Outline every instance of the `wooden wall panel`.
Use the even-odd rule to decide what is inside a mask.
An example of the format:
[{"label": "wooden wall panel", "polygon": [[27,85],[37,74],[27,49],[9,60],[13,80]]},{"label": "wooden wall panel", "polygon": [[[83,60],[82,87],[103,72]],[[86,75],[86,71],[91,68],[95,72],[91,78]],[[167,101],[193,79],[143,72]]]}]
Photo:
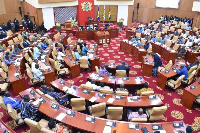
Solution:
[{"label": "wooden wall panel", "polygon": [[1,2],[0,7],[0,15],[5,14],[6,14],[6,12],[4,2],[3,0],[0,0],[0,4]]},{"label": "wooden wall panel", "polygon": [[192,12],[193,0],[181,0],[180,2],[179,9],[174,9],[156,8],[155,5],[155,1],[157,0],[135,0],[134,3],[134,20],[136,19],[137,9],[137,3],[141,4],[140,5],[138,16],[139,20],[139,22],[147,22],[154,21],[160,17],[162,15],[166,15],[171,16],[171,15],[180,17],[184,18],[185,17],[190,18],[194,18],[194,16],[198,13],[196,12]]},{"label": "wooden wall panel", "polygon": [[20,25],[22,21],[22,19],[19,11],[19,7],[21,7],[21,2],[18,1],[20,0],[0,0],[0,8],[1,8],[0,10],[2,10],[2,8],[5,8],[5,13],[0,15],[0,26],[3,22],[4,23],[6,24],[8,20],[9,20],[13,21],[15,17],[17,20],[18,18]]},{"label": "wooden wall panel", "polygon": [[132,26],[132,22],[133,12],[133,5],[129,5],[128,8],[128,15],[127,26],[131,27]]}]

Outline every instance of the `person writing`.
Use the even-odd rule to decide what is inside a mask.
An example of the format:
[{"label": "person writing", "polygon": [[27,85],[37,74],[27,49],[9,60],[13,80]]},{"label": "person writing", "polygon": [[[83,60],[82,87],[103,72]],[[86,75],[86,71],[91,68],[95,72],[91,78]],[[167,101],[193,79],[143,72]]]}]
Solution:
[{"label": "person writing", "polygon": [[153,72],[153,76],[157,76],[157,71],[158,67],[162,65],[162,62],[158,54],[157,54],[153,52],[151,54],[154,58],[154,63]]},{"label": "person writing", "polygon": [[177,78],[183,75],[185,75],[185,76],[183,80],[186,80],[188,77],[188,71],[184,64],[183,63],[180,67],[180,70],[175,70],[178,75],[177,74],[176,79],[179,79]]}]

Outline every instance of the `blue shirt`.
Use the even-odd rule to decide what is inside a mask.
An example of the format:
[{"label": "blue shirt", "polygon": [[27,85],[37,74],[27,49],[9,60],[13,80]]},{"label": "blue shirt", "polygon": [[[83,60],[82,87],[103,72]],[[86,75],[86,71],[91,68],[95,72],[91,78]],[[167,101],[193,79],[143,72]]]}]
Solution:
[{"label": "blue shirt", "polygon": [[118,70],[128,70],[130,68],[128,67],[123,65],[119,65],[115,68]]},{"label": "blue shirt", "polygon": [[42,43],[41,46],[44,51],[47,47],[48,47],[46,43]]},{"label": "blue shirt", "polygon": [[138,45],[141,45],[140,40],[136,40],[132,42],[136,44]]},{"label": "blue shirt", "polygon": [[184,79],[185,81],[188,77],[188,71],[186,67],[185,67],[180,70],[181,71],[176,70],[176,73],[180,75],[185,75]]},{"label": "blue shirt", "polygon": [[34,59],[35,59],[40,56],[41,53],[37,47],[34,47],[33,53],[34,55]]},{"label": "blue shirt", "polygon": [[156,42],[157,41],[157,37],[155,37],[150,40]]},{"label": "blue shirt", "polygon": [[141,33],[143,32],[143,29],[138,28],[140,29],[136,30],[136,32]]},{"label": "blue shirt", "polygon": [[87,47],[83,46],[82,49],[81,53],[85,55],[87,55],[88,49]]},{"label": "blue shirt", "polygon": [[144,44],[144,48],[147,50],[149,48],[149,44],[145,45]]},{"label": "blue shirt", "polygon": [[8,97],[4,96],[3,99],[3,100],[5,104],[5,105],[9,104],[15,109],[21,109],[21,101],[18,101],[18,99],[10,97]]},{"label": "blue shirt", "polygon": [[166,43],[165,39],[161,39],[163,38],[159,39],[159,41],[161,44],[165,44]]},{"label": "blue shirt", "polygon": [[79,60],[81,56],[80,56],[78,52],[74,52],[76,59],[77,60]]}]

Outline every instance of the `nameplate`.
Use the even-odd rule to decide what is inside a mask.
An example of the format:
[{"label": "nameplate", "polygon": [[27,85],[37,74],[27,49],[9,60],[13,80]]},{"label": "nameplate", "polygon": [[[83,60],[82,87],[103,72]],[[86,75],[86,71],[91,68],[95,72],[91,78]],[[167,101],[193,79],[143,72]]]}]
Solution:
[{"label": "nameplate", "polygon": [[95,123],[93,122],[95,122],[95,118],[93,117],[89,117],[87,116],[85,120],[89,122]]}]

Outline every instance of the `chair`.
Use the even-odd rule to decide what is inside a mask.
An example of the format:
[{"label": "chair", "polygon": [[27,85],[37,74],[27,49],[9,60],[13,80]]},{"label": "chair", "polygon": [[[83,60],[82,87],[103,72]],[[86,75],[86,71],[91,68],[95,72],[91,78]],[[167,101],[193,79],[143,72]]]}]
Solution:
[{"label": "chair", "polygon": [[13,108],[10,104],[7,104],[7,109],[8,113],[14,121],[14,123],[16,126],[24,124],[24,120],[21,118],[21,113],[16,113],[18,112],[14,109]]},{"label": "chair", "polygon": [[182,24],[181,27],[181,29],[185,29],[186,25],[187,24]]},{"label": "chair", "polygon": [[89,68],[88,59],[82,58],[79,59],[80,63],[80,68],[86,69]]},{"label": "chair", "polygon": [[47,43],[50,45],[52,44],[52,39],[48,39]]},{"label": "chair", "polygon": [[20,42],[20,47],[23,49],[24,48],[23,43],[23,41]]},{"label": "chair", "polygon": [[172,60],[170,60],[167,65],[164,66],[166,67],[159,67],[158,70],[160,72],[164,70],[164,69],[169,70],[172,66]]},{"label": "chair", "polygon": [[173,32],[175,31],[175,28],[174,27],[170,27],[170,31]]},{"label": "chair", "polygon": [[116,120],[122,120],[123,108],[124,107],[108,107],[107,110],[107,119]]},{"label": "chair", "polygon": [[85,111],[86,109],[85,102],[85,98],[71,98],[71,102],[72,110],[79,111]]},{"label": "chair", "polygon": [[116,70],[116,77],[126,77],[126,70]]},{"label": "chair", "polygon": [[20,42],[23,38],[21,34],[18,34],[18,39]]},{"label": "chair", "polygon": [[134,26],[132,29],[132,32],[135,32],[136,30],[136,28]]},{"label": "chair", "polygon": [[182,29],[178,29],[179,36],[182,32]]},{"label": "chair", "polygon": [[44,93],[38,89],[36,89],[37,93],[41,95],[44,95]]},{"label": "chair", "polygon": [[1,67],[0,70],[0,74],[2,78],[3,78],[6,83],[10,82],[9,81],[9,79],[6,72],[5,73]]},{"label": "chair", "polygon": [[30,133],[38,133],[36,132],[41,133],[41,129],[46,127],[48,125],[48,121],[43,119],[42,119],[38,122],[35,121],[27,118],[25,118],[24,121],[30,128]]},{"label": "chair", "polygon": [[149,121],[153,121],[162,120],[164,118],[164,114],[167,109],[167,106],[162,106],[160,107],[154,107],[150,109],[146,109],[146,111],[147,117]]},{"label": "chair", "polygon": [[55,68],[57,72],[58,75],[69,74],[69,72],[68,68],[63,68],[61,69],[58,61],[55,61]]},{"label": "chair", "polygon": [[171,40],[167,39],[166,40],[166,46],[171,47],[172,43]]},{"label": "chair", "polygon": [[147,122],[147,118],[133,118],[129,121],[132,122],[144,122],[142,123]]},{"label": "chair", "polygon": [[4,109],[7,114],[7,107],[4,102],[3,99],[2,95],[1,97],[0,95],[0,107]]},{"label": "chair", "polygon": [[188,72],[188,75],[190,75],[193,71],[197,69],[197,66],[194,66],[190,68]]},{"label": "chair", "polygon": [[195,76],[197,76],[199,72],[200,68],[200,64],[199,64],[196,70]]},{"label": "chair", "polygon": [[98,66],[95,66],[96,73],[100,75],[100,72]]},{"label": "chair", "polygon": [[56,69],[55,64],[55,60],[54,60],[50,58],[49,57],[49,61],[51,65],[51,66],[55,71]]},{"label": "chair", "polygon": [[57,56],[58,52],[56,49],[56,47],[53,47],[53,52],[51,53],[55,55],[53,56]]},{"label": "chair", "polygon": [[124,96],[128,96],[129,94],[129,92],[123,91],[115,91],[116,96],[117,95]]},{"label": "chair", "polygon": [[0,83],[0,91],[3,92],[7,91],[8,85],[10,84],[6,83],[2,83],[1,85]]},{"label": "chair", "polygon": [[55,98],[47,94],[43,95],[50,100],[56,103],[57,105],[58,103],[55,99]]},{"label": "chair", "polygon": [[12,39],[8,41],[9,46],[10,45],[14,45],[14,43]]},{"label": "chair", "polygon": [[64,46],[60,43],[58,43],[58,45],[61,49],[62,47],[62,50],[64,50]]},{"label": "chair", "polygon": [[168,84],[166,85],[173,89],[177,89],[181,84],[181,81],[184,79],[185,75],[183,75],[179,77],[176,81],[172,79],[168,80],[166,84]]},{"label": "chair", "polygon": [[186,84],[189,85],[192,81],[195,75],[196,71],[195,69],[189,76],[186,80],[182,80],[182,84]]},{"label": "chair", "polygon": [[105,102],[97,104],[96,104],[88,107],[91,115],[95,117],[100,117],[105,116],[106,112],[105,114],[106,104]]},{"label": "chair", "polygon": [[46,128],[41,128],[41,132],[44,133],[56,133]]},{"label": "chair", "polygon": [[144,46],[145,45],[147,40],[146,40],[143,38],[141,38],[141,45]]},{"label": "chair", "polygon": [[79,45],[77,45],[77,49],[79,54],[81,53],[81,50]]},{"label": "chair", "polygon": [[151,33],[151,30],[150,29],[146,29],[147,33]]},{"label": "chair", "polygon": [[165,26],[165,29],[169,30],[169,26]]},{"label": "chair", "polygon": [[17,37],[16,37],[14,38],[13,39],[14,43],[20,42],[19,41]]},{"label": "chair", "polygon": [[32,51],[30,49],[29,52],[32,58],[34,57],[34,55]]},{"label": "chair", "polygon": [[136,33],[136,37],[139,38],[141,38],[141,33]]},{"label": "chair", "polygon": [[154,93],[154,91],[144,91],[146,92],[141,92],[141,95],[139,96],[147,96],[155,94]]},{"label": "chair", "polygon": [[69,45],[72,41],[70,36],[67,40],[67,42]]},{"label": "chair", "polygon": [[73,50],[72,52],[72,56],[75,61],[76,59],[76,57]]},{"label": "chair", "polygon": [[193,30],[194,31],[196,32],[197,30],[198,32],[198,28],[196,27],[194,27]]},{"label": "chair", "polygon": [[174,36],[172,40],[172,41],[176,42],[178,40],[178,36]]},{"label": "chair", "polygon": [[29,37],[29,41],[32,42],[33,42],[33,35],[30,35]]},{"label": "chair", "polygon": [[10,30],[7,31],[7,36],[10,36],[14,33]]},{"label": "chair", "polygon": [[160,32],[156,32],[156,37],[160,38],[161,37],[161,33]]},{"label": "chair", "polygon": [[37,82],[41,82],[40,81],[34,78],[32,72],[28,69],[26,69],[28,77],[30,78],[30,83],[33,85],[39,83]]},{"label": "chair", "polygon": [[100,93],[111,94],[113,94],[113,89],[110,89],[100,88]]},{"label": "chair", "polygon": [[164,29],[166,28],[162,29],[162,33],[168,34],[167,33],[168,29]]},{"label": "chair", "polygon": [[92,91],[93,91],[93,86],[84,84],[82,84],[79,86],[85,90]]},{"label": "chair", "polygon": [[173,50],[177,50],[176,51],[179,49],[179,45],[175,43],[173,47]]},{"label": "chair", "polygon": [[54,52],[53,50],[52,52],[52,56],[54,60],[57,60],[57,57],[55,53]]},{"label": "chair", "polygon": [[153,45],[149,44],[149,49],[148,47],[147,52],[149,55],[152,51],[152,46]]},{"label": "chair", "polygon": [[8,66],[4,63],[6,62],[2,62],[1,66],[5,73],[6,72],[7,74],[8,70]]},{"label": "chair", "polygon": [[25,63],[26,69],[29,69],[32,73],[32,69],[30,67],[27,63]]}]

